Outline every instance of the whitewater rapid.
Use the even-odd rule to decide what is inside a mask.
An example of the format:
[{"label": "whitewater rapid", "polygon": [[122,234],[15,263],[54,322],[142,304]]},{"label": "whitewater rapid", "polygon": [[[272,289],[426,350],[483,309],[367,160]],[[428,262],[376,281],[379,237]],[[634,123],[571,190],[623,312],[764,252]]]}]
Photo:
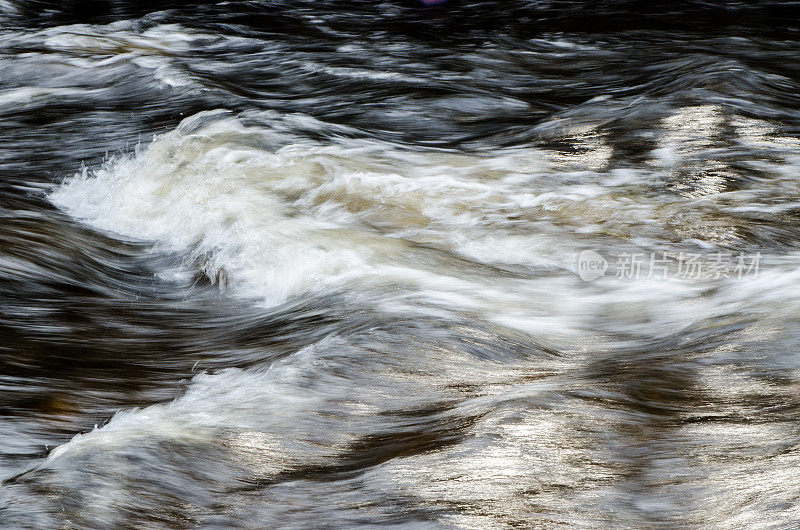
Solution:
[{"label": "whitewater rapid", "polygon": [[[464,527],[772,526],[797,520],[797,313],[800,309],[800,254],[796,247],[800,142],[792,126],[794,53],[790,41],[648,32],[603,38],[569,30],[520,38],[499,20],[495,37],[478,17],[467,41],[420,37],[404,25],[413,9],[384,2],[359,18],[323,1],[274,13],[256,30],[243,23],[261,2],[225,7],[207,27],[168,10],[106,24],[77,23],[0,33],[0,126],[9,127],[7,168],[22,175],[1,191],[4,246],[0,251],[2,299],[0,321],[8,342],[0,382],[13,396],[21,427],[0,423],[0,441],[15,449],[3,458],[0,514],[19,527],[356,526]],[[581,255],[603,263],[598,276],[586,275]],[[746,274],[716,270],[739,259],[751,265]],[[624,266],[632,256],[641,256],[641,272]],[[687,262],[711,273],[686,276]]]}]

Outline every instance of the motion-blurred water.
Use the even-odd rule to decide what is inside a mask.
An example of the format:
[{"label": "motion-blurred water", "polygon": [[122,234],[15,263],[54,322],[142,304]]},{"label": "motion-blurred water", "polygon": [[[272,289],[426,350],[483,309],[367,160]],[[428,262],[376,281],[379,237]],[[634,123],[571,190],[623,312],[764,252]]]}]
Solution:
[{"label": "motion-blurred water", "polygon": [[[102,1],[62,3],[0,0],[0,493],[0,525],[10,528],[350,527],[364,525],[478,528],[517,527],[795,527],[800,517],[800,29],[794,2],[454,1],[431,7],[418,2],[271,1],[194,4]],[[608,264],[604,274],[586,277],[577,258],[584,251]]]}]

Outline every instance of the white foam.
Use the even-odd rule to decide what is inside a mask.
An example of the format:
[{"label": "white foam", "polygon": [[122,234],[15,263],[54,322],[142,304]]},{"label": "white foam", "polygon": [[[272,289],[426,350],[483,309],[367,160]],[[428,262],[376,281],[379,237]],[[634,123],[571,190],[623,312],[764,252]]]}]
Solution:
[{"label": "white foam", "polygon": [[39,467],[49,467],[73,456],[101,451],[111,454],[142,443],[163,441],[197,445],[208,443],[224,444],[234,451],[260,453],[261,473],[277,472],[297,462],[317,462],[331,455],[339,443],[337,436],[347,436],[333,431],[326,437],[326,447],[314,443],[320,423],[311,420],[324,400],[346,396],[349,390],[346,382],[332,370],[323,369],[331,360],[317,354],[317,349],[330,346],[329,341],[291,354],[290,358],[274,362],[268,368],[260,370],[227,369],[213,375],[203,373],[195,377],[184,395],[173,401],[140,409],[132,409],[119,412],[103,427],[74,437],[71,441],[54,449]]},{"label": "white foam", "polygon": [[[75,174],[51,195],[54,203],[97,228],[142,240],[185,255],[187,267],[196,267],[231,292],[273,305],[304,293],[336,290],[354,293],[393,292],[398,308],[414,298],[536,332],[573,337],[596,326],[598,315],[618,314],[613,329],[641,330],[642,319],[650,320],[649,332],[660,335],[720,313],[727,306],[711,296],[698,301],[689,315],[684,304],[706,286],[691,282],[650,280],[622,281],[607,277],[589,285],[575,276],[575,256],[588,245],[581,228],[594,225],[593,235],[615,234],[644,243],[660,241],[666,220],[679,212],[692,224],[691,209],[688,214],[673,195],[637,201],[638,172],[556,173],[540,151],[529,149],[499,151],[482,157],[440,152],[414,152],[381,142],[349,141],[324,145],[292,137],[290,120],[271,115],[270,127],[246,126],[221,110],[197,114],[132,156],[111,161],[100,168]],[[516,278],[484,268],[488,266],[521,267],[526,275]]]}]

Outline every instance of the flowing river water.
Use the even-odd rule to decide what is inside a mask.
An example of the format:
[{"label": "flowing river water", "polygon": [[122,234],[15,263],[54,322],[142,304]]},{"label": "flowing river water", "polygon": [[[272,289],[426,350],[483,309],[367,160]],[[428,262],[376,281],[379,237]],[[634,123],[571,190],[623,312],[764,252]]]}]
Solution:
[{"label": "flowing river water", "polygon": [[439,528],[573,527],[578,528],[788,528],[800,522],[800,33],[793,2],[453,1],[434,6],[408,1],[237,1],[197,4],[101,1],[60,3],[2,0],[0,12],[0,526],[11,528],[346,528],[360,526]]}]

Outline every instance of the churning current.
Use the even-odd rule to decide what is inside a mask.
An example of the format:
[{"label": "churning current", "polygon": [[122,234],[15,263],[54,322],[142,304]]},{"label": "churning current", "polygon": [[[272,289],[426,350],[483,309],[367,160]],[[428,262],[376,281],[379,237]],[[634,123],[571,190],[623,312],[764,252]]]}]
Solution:
[{"label": "churning current", "polygon": [[342,528],[388,526],[416,528],[789,528],[800,524],[800,27],[793,2],[471,1],[276,1],[197,3],[99,1],[63,3],[3,0],[0,7],[0,522],[3,528]]}]

